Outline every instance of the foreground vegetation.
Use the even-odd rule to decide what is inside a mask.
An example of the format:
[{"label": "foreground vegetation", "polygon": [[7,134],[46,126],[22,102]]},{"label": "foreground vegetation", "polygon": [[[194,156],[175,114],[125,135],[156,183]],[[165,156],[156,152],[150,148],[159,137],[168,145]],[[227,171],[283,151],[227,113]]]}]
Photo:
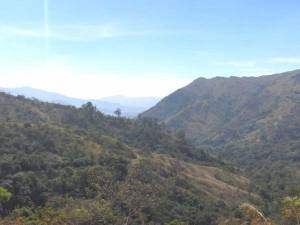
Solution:
[{"label": "foreground vegetation", "polygon": [[272,219],[264,216],[262,212],[258,210],[255,206],[245,203],[240,206],[240,211],[232,218],[226,220],[219,225],[243,225],[247,224],[252,225],[300,225],[300,189],[298,188],[296,189],[290,189],[290,196],[284,197],[281,202],[280,211],[277,215],[273,215]]}]

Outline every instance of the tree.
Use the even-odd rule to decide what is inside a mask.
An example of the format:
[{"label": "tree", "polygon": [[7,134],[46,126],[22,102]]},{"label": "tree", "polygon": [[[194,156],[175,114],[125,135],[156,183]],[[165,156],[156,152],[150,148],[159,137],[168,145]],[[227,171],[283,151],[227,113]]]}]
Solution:
[{"label": "tree", "polygon": [[296,219],[297,223],[297,225],[300,225],[300,198],[296,196],[297,197],[285,197],[283,200],[283,214],[285,218],[290,219]]},{"label": "tree", "polygon": [[0,208],[5,202],[9,201],[12,195],[9,191],[4,188],[0,186]]},{"label": "tree", "polygon": [[3,210],[2,212],[3,208],[3,204],[10,200],[10,199],[12,195],[9,191],[4,188],[0,186],[0,211],[2,214]]},{"label": "tree", "polygon": [[122,113],[120,108],[117,108],[114,112],[114,113],[117,117],[121,117]]}]

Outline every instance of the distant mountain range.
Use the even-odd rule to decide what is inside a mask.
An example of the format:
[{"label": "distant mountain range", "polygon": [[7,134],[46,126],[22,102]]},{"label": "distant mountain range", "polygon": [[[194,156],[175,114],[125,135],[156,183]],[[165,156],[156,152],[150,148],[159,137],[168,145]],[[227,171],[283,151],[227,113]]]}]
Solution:
[{"label": "distant mountain range", "polygon": [[65,105],[71,105],[79,107],[87,102],[91,102],[101,111],[106,114],[112,115],[114,111],[118,108],[120,108],[123,116],[130,117],[134,117],[140,113],[150,108],[159,102],[160,98],[154,97],[139,97],[113,96],[106,97],[99,99],[82,99],[69,97],[64,95],[52,92],[48,92],[43,90],[36,89],[29,87],[21,87],[17,88],[0,88],[0,91],[8,93],[16,96],[18,95],[22,95],[29,98],[35,98],[39,100],[48,102],[53,103],[57,103]]}]

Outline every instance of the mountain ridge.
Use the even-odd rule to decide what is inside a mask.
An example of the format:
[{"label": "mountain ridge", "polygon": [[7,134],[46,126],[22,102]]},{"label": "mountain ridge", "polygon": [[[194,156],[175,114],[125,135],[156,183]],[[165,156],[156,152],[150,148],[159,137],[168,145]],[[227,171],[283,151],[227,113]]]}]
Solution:
[{"label": "mountain ridge", "polygon": [[[164,122],[172,127],[176,127],[179,122],[173,120],[178,120],[188,114],[188,111],[197,110],[208,110],[209,104],[215,104],[215,107],[219,107],[219,110],[226,109],[226,113],[213,111],[213,112],[218,118],[225,117],[225,119],[219,122],[225,122],[228,118],[232,118],[238,114],[233,110],[238,110],[241,108],[249,108],[251,104],[256,107],[259,107],[257,103],[253,100],[268,101],[262,97],[269,98],[273,95],[276,98],[286,98],[290,92],[291,97],[297,98],[299,89],[297,80],[300,73],[300,69],[294,71],[273,75],[267,75],[259,77],[244,77],[216,78],[209,79],[199,78],[195,80],[187,86],[176,91],[162,100],[155,106],[140,115],[146,117],[152,117]],[[240,100],[238,108],[235,109],[229,105],[240,99],[238,98],[248,98]],[[281,82],[289,88],[280,88],[280,82]],[[198,118],[205,124],[205,118]],[[187,136],[191,136],[191,132],[187,132]],[[261,92],[261,96],[255,96]],[[274,87],[269,88],[270,84]],[[179,128],[184,125],[180,124]]]},{"label": "mountain ridge", "polygon": [[[258,183],[278,194],[286,192],[290,186],[300,185],[300,177],[298,171],[300,167],[299,161],[300,153],[300,70],[293,71],[258,77],[240,77],[204,79],[200,77],[187,86],[176,91],[162,100],[155,106],[140,115],[142,118],[147,117],[156,119],[171,129],[184,132],[187,138],[199,147],[207,148],[212,153],[223,159],[230,161],[241,168]],[[284,177],[281,181],[278,177]]]}]

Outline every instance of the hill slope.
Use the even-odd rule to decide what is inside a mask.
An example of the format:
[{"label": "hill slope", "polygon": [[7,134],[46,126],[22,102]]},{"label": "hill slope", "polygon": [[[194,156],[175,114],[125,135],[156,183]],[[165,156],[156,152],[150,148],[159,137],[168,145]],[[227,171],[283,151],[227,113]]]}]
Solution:
[{"label": "hill slope", "polygon": [[228,170],[225,164],[213,158],[206,153],[193,147],[180,136],[176,136],[154,122],[146,119],[134,120],[106,116],[101,113],[89,102],[80,108],[41,102],[0,93],[0,185],[12,192],[13,196],[3,207],[1,214],[6,216],[0,224],[66,224],[123,224],[127,220],[131,224],[163,224],[176,219],[191,224],[216,224],[218,219],[230,215],[230,211],[243,201],[259,202],[259,196],[247,192],[250,185],[249,180]]},{"label": "hill slope", "polygon": [[[252,175],[259,179],[264,184],[273,188],[283,190],[289,185],[293,185],[299,181],[299,174],[294,172],[299,171],[300,146],[300,70],[267,76],[255,77],[239,77],[205,79],[199,78],[187,86],[177,91],[165,98],[154,107],[142,114],[141,116],[155,118],[164,123],[171,128],[185,131],[186,136],[198,146],[206,146],[221,157],[234,161],[243,168],[250,169]],[[284,176],[281,181],[280,176]]]}]

